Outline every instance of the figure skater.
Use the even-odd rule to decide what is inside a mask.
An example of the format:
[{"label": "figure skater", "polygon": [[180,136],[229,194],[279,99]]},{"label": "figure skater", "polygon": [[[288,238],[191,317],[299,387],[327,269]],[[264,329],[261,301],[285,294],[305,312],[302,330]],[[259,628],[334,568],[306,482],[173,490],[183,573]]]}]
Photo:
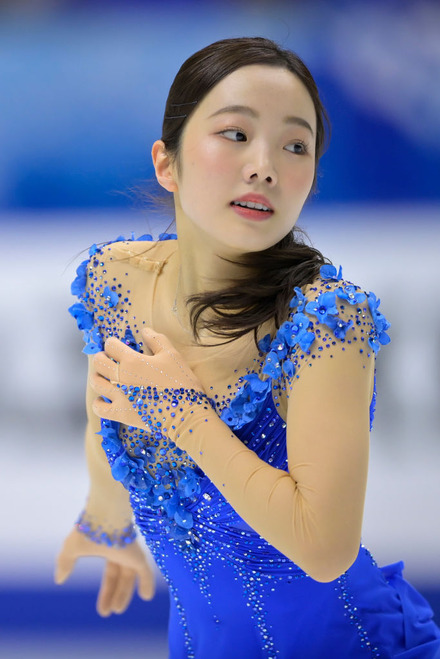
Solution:
[{"label": "figure skater", "polygon": [[389,342],[388,325],[375,295],[344,279],[341,271],[305,242],[296,225],[302,207],[315,188],[318,163],[324,147],[327,121],[315,82],[298,55],[260,37],[221,40],[195,53],[182,65],[171,87],[165,109],[162,137],[153,144],[152,156],[158,183],[173,195],[177,235],[164,233],[155,242],[150,235],[91,247],[89,259],[80,265],[72,290],[80,299],[70,310],[83,333],[90,362],[87,399],[88,421],[86,440],[91,489],[83,512],[64,544],[57,565],[57,583],[64,582],[80,556],[101,556],[106,562],[97,607],[102,616],[125,611],[136,586],[141,599],[153,597],[153,575],[134,529],[142,535],[170,591],[169,651],[171,659],[279,658],[284,659],[429,659],[440,656],[440,635],[427,602],[402,578],[402,562],[380,568],[361,541],[370,429],[375,409],[375,355]]}]

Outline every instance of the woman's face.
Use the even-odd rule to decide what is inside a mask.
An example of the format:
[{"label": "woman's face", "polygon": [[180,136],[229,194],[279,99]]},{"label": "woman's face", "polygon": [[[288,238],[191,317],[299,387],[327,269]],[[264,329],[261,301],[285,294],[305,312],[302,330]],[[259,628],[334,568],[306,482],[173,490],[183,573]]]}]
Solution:
[{"label": "woman's face", "polygon": [[176,216],[178,227],[195,229],[198,237],[207,240],[224,254],[231,254],[264,250],[275,244],[292,229],[308,196],[314,179],[315,159],[316,115],[311,97],[299,79],[286,69],[261,65],[243,66],[225,78],[212,89],[196,108],[186,124],[182,137],[178,168],[174,168]]}]

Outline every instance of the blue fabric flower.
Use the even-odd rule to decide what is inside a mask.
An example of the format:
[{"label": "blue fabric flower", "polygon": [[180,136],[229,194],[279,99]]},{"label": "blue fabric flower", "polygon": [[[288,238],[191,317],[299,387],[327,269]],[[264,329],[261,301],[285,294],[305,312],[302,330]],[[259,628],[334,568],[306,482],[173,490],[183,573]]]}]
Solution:
[{"label": "blue fabric flower", "polygon": [[267,334],[259,341],[258,346],[259,350],[264,353],[268,352],[270,348],[271,342],[271,334]]},{"label": "blue fabric flower", "polygon": [[[225,423],[231,428],[235,428],[242,427],[238,425],[240,422],[239,416],[227,405],[222,411],[220,415],[221,420]],[[243,388],[241,388],[237,394],[237,397],[241,393]]]},{"label": "blue fabric flower", "polygon": [[118,425],[114,422],[101,420],[101,431],[95,434],[102,436],[102,445],[104,448],[114,452],[118,451],[122,445],[118,435]]},{"label": "blue fabric flower", "polygon": [[80,296],[85,292],[87,280],[87,268],[88,260],[85,260],[80,264],[76,270],[76,276],[75,280],[71,283],[71,291],[72,295]]},{"label": "blue fabric flower", "polygon": [[289,304],[290,308],[293,308],[298,307],[297,311],[299,312],[303,311],[307,302],[307,298],[299,287],[294,287],[295,295],[292,299]]},{"label": "blue fabric flower", "polygon": [[103,294],[104,298],[107,302],[109,307],[111,308],[116,307],[119,301],[119,297],[117,292],[112,290],[109,286],[105,286]]},{"label": "blue fabric flower", "polygon": [[333,317],[338,314],[338,309],[336,303],[336,294],[333,292],[326,292],[319,295],[317,299],[308,303],[305,308],[305,311],[316,316],[319,321],[324,324],[330,324],[329,327],[333,322]]},{"label": "blue fabric flower", "polygon": [[332,331],[335,337],[341,340],[344,340],[346,335],[347,330],[353,326],[353,322],[351,318],[347,323],[341,318],[337,317],[335,318],[329,318],[326,324]]},{"label": "blue fabric flower", "polygon": [[326,264],[320,267],[320,275],[322,279],[327,280],[338,281],[342,279],[342,266],[339,267],[339,271],[337,271],[335,266],[331,264]]},{"label": "blue fabric flower", "polygon": [[[150,445],[138,446],[134,449],[135,457],[127,452],[119,436],[119,423],[102,419],[101,426],[102,445],[109,461],[113,477],[124,485],[127,489],[136,491],[136,496],[140,497],[146,505],[165,518],[165,529],[173,539],[192,543],[190,530],[193,526],[193,517],[187,507],[189,503],[194,500],[200,492],[200,481],[204,474],[195,464],[194,468],[188,465],[178,469],[172,467],[167,463],[157,463],[154,477],[146,467],[155,461],[156,449]],[[148,441],[148,433],[142,433],[146,441]]]},{"label": "blue fabric flower", "polygon": [[84,331],[84,336],[85,346],[82,351],[83,353],[88,354],[95,354],[102,351],[104,346],[101,337],[99,330],[95,326],[93,329]]},{"label": "blue fabric flower", "polygon": [[355,286],[346,284],[344,287],[340,287],[335,291],[338,297],[347,301],[351,305],[359,304],[366,300],[366,296],[363,291],[357,290]]},{"label": "blue fabric flower", "polygon": [[240,428],[253,419],[262,407],[269,391],[271,390],[271,384],[270,380],[262,381],[256,373],[251,373],[243,377],[245,383],[239,390],[229,406],[225,407],[222,411],[220,417],[229,427],[236,429]]},{"label": "blue fabric flower", "polygon": [[285,360],[282,365],[282,369],[284,374],[288,377],[291,378],[295,374],[296,370],[293,364],[290,360]]},{"label": "blue fabric flower", "polygon": [[280,335],[290,348],[298,344],[302,350],[306,352],[315,339],[315,334],[309,330],[313,325],[310,319],[302,312],[298,312],[292,316],[291,320],[284,323],[283,324],[278,331],[277,336]]},{"label": "blue fabric flower", "polygon": [[262,373],[269,376],[269,377],[277,380],[281,373],[281,365],[277,353],[271,350],[267,355],[263,364]]},{"label": "blue fabric flower", "polygon": [[71,306],[68,310],[71,315],[76,319],[78,328],[81,330],[87,330],[91,329],[93,325],[93,321],[94,317],[92,313],[87,310],[85,306],[82,302],[78,302]]},{"label": "blue fabric flower", "polygon": [[376,354],[382,345],[388,344],[391,340],[389,336],[386,332],[391,326],[383,314],[378,311],[380,304],[380,299],[377,299],[374,293],[370,292],[367,296],[369,308],[374,322],[374,328],[370,334],[369,339],[369,344]]},{"label": "blue fabric flower", "polygon": [[177,234],[171,233],[161,233],[158,238],[159,241],[169,240],[173,240],[177,239]]},{"label": "blue fabric flower", "polygon": [[274,352],[277,356],[278,360],[282,360],[286,357],[288,345],[284,339],[283,334],[280,332],[281,326],[277,333],[275,339],[271,343],[269,352]]},{"label": "blue fabric flower", "polygon": [[182,504],[184,503],[180,503],[174,515],[174,520],[178,525],[180,527],[187,530],[193,527],[193,517],[190,511],[186,509],[186,507]]},{"label": "blue fabric flower", "polygon": [[177,492],[185,498],[192,497],[200,492],[200,480],[193,469],[187,466],[180,470],[179,471],[179,477],[177,483]]}]

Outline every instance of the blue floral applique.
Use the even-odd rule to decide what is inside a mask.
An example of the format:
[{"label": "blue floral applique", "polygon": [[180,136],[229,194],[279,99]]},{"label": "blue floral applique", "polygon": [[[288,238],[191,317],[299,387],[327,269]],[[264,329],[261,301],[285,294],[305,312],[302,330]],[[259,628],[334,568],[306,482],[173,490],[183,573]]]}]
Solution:
[{"label": "blue floral applique", "polygon": [[[98,257],[103,253],[103,249],[106,245],[118,242],[145,241],[153,241],[152,234],[145,234],[136,239],[132,232],[130,238],[120,235],[114,240],[101,245],[93,244],[89,249],[89,259],[83,260],[76,270],[76,276],[71,285],[71,293],[78,297],[79,301],[70,306],[68,312],[76,319],[78,328],[83,331],[83,335],[85,346],[83,350],[84,354],[94,354],[103,350],[103,341],[98,329],[95,325],[95,314],[87,308],[89,301],[89,295],[86,289],[87,285],[87,269],[91,259],[93,265],[99,265]],[[115,308],[119,301],[119,296],[114,287],[106,286],[102,294],[102,300],[108,308]],[[131,330],[127,330],[124,339],[128,346],[138,349]],[[177,234],[161,233],[158,240],[171,240],[177,238]]]},{"label": "blue floral applique", "polygon": [[313,331],[311,331],[313,324],[307,315],[301,312],[297,312],[292,316],[291,320],[282,324],[277,333],[277,334],[291,349],[297,344],[306,353],[315,339],[315,335]]},{"label": "blue floral applique", "polygon": [[293,308],[297,307],[297,312],[302,312],[307,304],[307,299],[299,287],[294,287],[295,296],[291,300],[288,307]]},{"label": "blue floral applique", "polygon": [[74,317],[77,322],[78,329],[83,330],[90,330],[93,326],[94,317],[93,313],[89,312],[85,306],[82,302],[78,302],[71,305],[68,310],[70,314]]},{"label": "blue floral applique", "polygon": [[[167,533],[176,540],[185,541],[185,546],[193,542],[193,536],[191,532],[194,522],[193,517],[188,505],[197,498],[200,493],[200,483],[203,473],[199,468],[188,465],[178,468],[174,468],[167,463],[158,463],[154,465],[156,458],[156,449],[151,446],[136,446],[132,456],[127,452],[119,436],[119,423],[102,419],[101,426],[102,447],[106,453],[111,469],[112,476],[130,491],[135,490],[136,496],[142,499],[143,504],[155,511],[162,519]],[[153,476],[148,467],[156,470]],[[174,444],[169,448],[175,448]]]},{"label": "blue floral applique", "polygon": [[362,291],[357,289],[354,285],[350,284],[346,284],[342,287],[340,287],[335,291],[338,298],[346,300],[350,305],[361,304],[366,298],[366,294]]},{"label": "blue floral applique", "polygon": [[[200,494],[200,483],[203,473],[195,463],[177,467],[165,462],[157,461],[156,446],[148,445],[149,437],[145,431],[137,431],[139,435],[145,433],[145,443],[136,444],[129,454],[119,436],[120,424],[102,418],[101,429],[102,445],[107,455],[113,477],[142,499],[145,504],[157,512],[167,533],[176,540],[183,541],[186,548],[195,541],[192,532],[193,518],[188,506]],[[90,259],[83,261],[77,269],[75,279],[71,287],[71,292],[80,299],[68,310],[76,320],[79,329],[83,330],[85,345],[83,351],[87,354],[94,354],[103,350],[103,341],[96,322],[105,313],[105,309],[113,309],[118,306],[119,296],[114,287],[105,286],[99,300],[99,307],[95,308],[95,301],[90,298],[87,289],[87,269],[91,260],[92,266],[96,266],[106,244],[100,246],[93,244],[89,251]],[[129,347],[139,352],[140,348],[131,329],[127,326],[122,341]],[[113,242],[140,240],[152,241],[153,237],[148,233],[136,239],[132,233],[128,240],[122,234]],[[161,233],[158,240],[171,240],[177,238],[176,234]],[[173,444],[170,448],[178,454],[179,449]],[[155,444],[162,438],[154,437]],[[93,314],[92,308],[100,315]]]},{"label": "blue floral applique", "polygon": [[319,322],[330,326],[333,325],[334,319],[338,314],[339,312],[336,302],[336,293],[328,291],[320,294],[315,300],[308,302],[305,308],[306,312],[315,316]]},{"label": "blue floral applique", "polygon": [[104,346],[99,330],[95,327],[90,330],[86,330],[84,333],[84,337],[85,345],[82,352],[86,354],[95,354],[102,351],[104,348]]},{"label": "blue floral applique", "polygon": [[382,313],[378,311],[380,304],[380,299],[377,299],[374,293],[371,292],[367,294],[368,304],[373,320],[374,328],[370,334],[369,340],[369,344],[376,354],[380,349],[381,345],[387,345],[391,340],[389,336],[386,332],[391,326]]},{"label": "blue floral applique", "polygon": [[327,327],[331,329],[334,335],[337,339],[344,340],[346,335],[347,330],[353,327],[353,320],[345,321],[341,318],[337,317],[330,317],[326,323]]},{"label": "blue floral applique", "polygon": [[240,428],[247,423],[253,420],[263,406],[268,394],[271,389],[271,383],[270,379],[265,381],[260,379],[256,373],[250,373],[244,376],[245,383],[239,390],[229,405],[222,410],[220,417],[229,427],[236,429]]},{"label": "blue floral applique", "polygon": [[266,334],[260,341],[259,340],[258,347],[261,353],[266,353],[269,351],[272,339],[270,334]]},{"label": "blue floral applique", "polygon": [[87,278],[87,270],[88,260],[84,260],[78,267],[76,270],[76,276],[75,280],[71,283],[71,291],[72,295],[76,296],[80,296],[84,294],[86,288]]},{"label": "blue floral applique", "polygon": [[[272,387],[272,382],[280,379],[283,375],[292,378],[296,372],[296,361],[290,357],[297,346],[304,354],[310,354],[310,350],[316,338],[315,325],[324,324],[332,333],[335,339],[344,342],[348,331],[356,326],[352,317],[347,320],[340,316],[337,298],[346,301],[350,306],[361,305],[367,298],[374,325],[370,332],[368,340],[375,353],[390,340],[386,332],[390,325],[383,315],[378,311],[379,303],[373,293],[367,294],[349,282],[342,281],[342,268],[337,269],[332,265],[321,266],[320,274],[323,280],[340,282],[339,288],[334,291],[330,290],[331,286],[326,284],[326,290],[313,300],[308,300],[299,287],[294,288],[295,294],[289,305],[292,310],[290,317],[279,327],[274,338],[268,334],[257,344],[263,356],[261,374],[268,377],[263,381],[258,374],[250,374],[246,376],[247,381],[227,407],[222,410],[221,417],[231,428],[240,428],[253,419],[262,407],[265,399]],[[370,414],[370,423],[373,421],[376,396],[374,391]],[[359,306],[353,313],[362,314],[362,310]],[[310,316],[316,318],[318,322],[311,320]]]},{"label": "blue floral applique", "polygon": [[340,281],[342,278],[342,266],[339,267],[338,271],[335,266],[331,264],[326,264],[320,267],[320,275],[322,279],[332,281]]},{"label": "blue floral applique", "polygon": [[117,291],[113,290],[108,286],[106,286],[103,292],[103,296],[109,307],[112,308],[116,307],[119,301],[119,297]]}]

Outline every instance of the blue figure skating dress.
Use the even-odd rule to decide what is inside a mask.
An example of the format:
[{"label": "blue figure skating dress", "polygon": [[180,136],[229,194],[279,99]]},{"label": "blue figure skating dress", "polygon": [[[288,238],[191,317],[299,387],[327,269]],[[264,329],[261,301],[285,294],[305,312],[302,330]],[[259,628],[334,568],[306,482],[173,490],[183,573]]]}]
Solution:
[{"label": "blue figure skating dress", "polygon": [[[430,606],[402,576],[403,563],[379,567],[368,550],[361,544],[356,560],[348,570],[332,582],[317,582],[247,525],[190,456],[163,436],[155,437],[142,430],[103,419],[100,437],[114,477],[128,489],[135,521],[170,589],[169,648],[170,659],[363,659],[432,659],[440,657],[440,632],[433,621]],[[300,288],[292,292],[291,315],[272,338],[267,336],[260,342],[260,359],[244,373],[231,372],[225,396],[213,396],[218,414],[244,445],[270,466],[287,472],[286,424],[279,412],[275,393],[281,382],[294,378],[317,359],[357,341],[359,351],[374,354],[389,341],[386,322],[375,296],[342,279],[341,271],[327,264],[305,296]],[[92,246],[89,259],[79,266],[72,290],[79,300],[69,309],[84,333],[86,355],[100,352],[107,337],[115,336],[137,351],[143,351],[139,333],[143,326],[155,327],[150,313],[158,281],[178,251],[177,242],[173,234],[163,234],[157,243],[148,235],[137,240],[120,238],[102,247]],[[374,416],[375,390],[370,407],[370,422]]]}]

